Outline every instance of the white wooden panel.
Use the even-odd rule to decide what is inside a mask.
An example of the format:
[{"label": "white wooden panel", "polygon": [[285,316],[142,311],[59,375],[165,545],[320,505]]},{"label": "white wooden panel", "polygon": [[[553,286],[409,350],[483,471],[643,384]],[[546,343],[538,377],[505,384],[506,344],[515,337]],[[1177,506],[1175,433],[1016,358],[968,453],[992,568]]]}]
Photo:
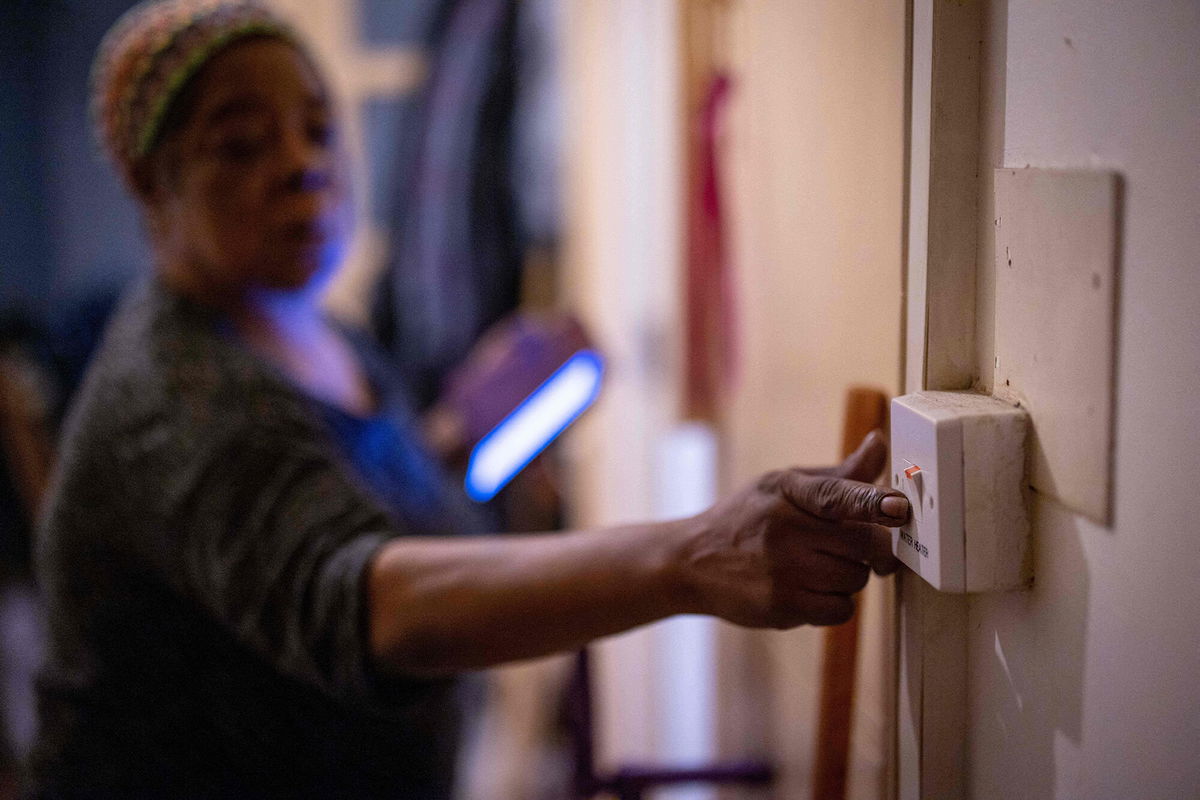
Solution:
[{"label": "white wooden panel", "polygon": [[981,3],[934,0],[932,7],[932,60],[928,175],[926,274],[925,389],[950,390],[970,388],[975,378],[975,309],[979,136],[979,80]]},{"label": "white wooden panel", "polygon": [[901,653],[899,671],[898,744],[898,800],[936,800],[966,797],[965,777],[967,704],[966,658],[967,608],[966,596],[939,592],[914,573],[904,569],[899,576]]},{"label": "white wooden panel", "polygon": [[[966,389],[974,383],[976,259],[980,98],[979,81],[982,4],[952,0],[912,0],[910,161],[908,223],[905,391]],[[903,800],[965,797],[966,651],[966,596],[940,594],[910,572],[899,580],[900,615],[897,745],[897,797]]]},{"label": "white wooden panel", "polygon": [[965,596],[938,592],[918,578],[908,583],[921,583],[916,592],[921,607],[922,667],[921,692],[920,797],[924,800],[966,797],[967,653],[967,604]]},{"label": "white wooden panel", "polygon": [[1110,506],[1116,264],[1118,220],[1118,179],[1114,173],[1033,169],[995,171],[996,213],[996,329],[995,394],[1020,402],[1032,415],[1030,482],[1033,488],[1104,525],[1108,522]]},{"label": "white wooden panel", "polygon": [[912,5],[911,35],[912,39],[911,67],[910,134],[908,185],[906,275],[906,319],[904,349],[905,357],[904,392],[915,392],[926,388],[927,305],[929,229],[930,160],[932,137],[933,12],[931,0],[915,0]]}]

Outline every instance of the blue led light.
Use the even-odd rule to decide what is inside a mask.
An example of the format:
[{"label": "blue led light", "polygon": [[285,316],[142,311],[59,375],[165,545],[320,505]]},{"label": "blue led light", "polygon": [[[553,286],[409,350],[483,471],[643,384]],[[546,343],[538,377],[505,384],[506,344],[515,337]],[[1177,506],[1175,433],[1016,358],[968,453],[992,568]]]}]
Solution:
[{"label": "blue led light", "polygon": [[593,403],[598,393],[604,368],[603,358],[593,350],[581,350],[571,357],[475,445],[469,460],[465,483],[467,494],[479,503],[489,500]]}]

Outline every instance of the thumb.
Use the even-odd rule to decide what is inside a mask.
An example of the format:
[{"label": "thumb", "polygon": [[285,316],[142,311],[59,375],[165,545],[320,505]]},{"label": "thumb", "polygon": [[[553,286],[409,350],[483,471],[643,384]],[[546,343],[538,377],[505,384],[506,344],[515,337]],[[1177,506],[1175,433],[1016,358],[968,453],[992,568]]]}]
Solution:
[{"label": "thumb", "polygon": [[887,458],[887,444],[881,431],[877,429],[870,432],[862,441],[856,450],[834,469],[833,474],[839,477],[857,481],[872,482],[877,478],[884,468]]},{"label": "thumb", "polygon": [[825,476],[811,476],[797,470],[790,470],[778,476],[778,487],[783,497],[799,509],[813,516],[830,521],[852,521],[873,523],[893,527],[901,526],[908,520],[910,509],[908,500],[902,493],[864,482]]}]

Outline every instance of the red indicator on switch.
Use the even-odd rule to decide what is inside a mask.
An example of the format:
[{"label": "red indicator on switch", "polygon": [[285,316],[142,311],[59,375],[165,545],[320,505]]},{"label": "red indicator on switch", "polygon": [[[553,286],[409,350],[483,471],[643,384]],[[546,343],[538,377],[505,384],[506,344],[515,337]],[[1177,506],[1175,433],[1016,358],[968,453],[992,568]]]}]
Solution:
[{"label": "red indicator on switch", "polygon": [[907,478],[912,479],[919,473],[921,472],[921,468],[916,465],[912,465],[904,470],[904,474],[905,474]]}]

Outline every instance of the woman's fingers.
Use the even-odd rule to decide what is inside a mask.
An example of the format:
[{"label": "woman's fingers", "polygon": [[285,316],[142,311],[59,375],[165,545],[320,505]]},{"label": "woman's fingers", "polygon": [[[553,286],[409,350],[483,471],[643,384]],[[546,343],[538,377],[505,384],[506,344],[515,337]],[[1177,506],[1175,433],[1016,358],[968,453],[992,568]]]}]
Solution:
[{"label": "woman's fingers", "polygon": [[891,574],[898,566],[898,562],[893,555],[891,531],[886,527],[869,523],[845,522],[829,526],[813,539],[812,546],[823,552],[868,564],[879,575]]},{"label": "woman's fingers", "polygon": [[867,483],[828,476],[814,476],[794,469],[773,473],[769,478],[770,488],[798,509],[818,519],[833,522],[867,522],[893,527],[903,525],[908,519],[910,511],[908,500],[902,493]]},{"label": "woman's fingers", "polygon": [[804,564],[802,574],[798,576],[798,581],[806,590],[821,593],[854,594],[864,588],[869,578],[870,570],[866,564],[860,562],[821,553],[812,553]]},{"label": "woman's fingers", "polygon": [[868,434],[853,453],[839,465],[817,468],[802,467],[798,470],[809,475],[835,477],[867,482],[872,482],[880,475],[887,461],[887,444],[882,432],[877,429]]},{"label": "woman's fingers", "polygon": [[848,621],[853,615],[855,607],[853,598],[848,594],[816,592],[802,589],[797,589],[778,599],[770,619],[770,627],[788,628],[803,624],[822,625],[837,625]]},{"label": "woman's fingers", "polygon": [[884,468],[887,460],[887,445],[881,431],[875,429],[865,437],[857,449],[836,468],[834,474],[838,477],[858,481],[871,482],[877,479]]}]

